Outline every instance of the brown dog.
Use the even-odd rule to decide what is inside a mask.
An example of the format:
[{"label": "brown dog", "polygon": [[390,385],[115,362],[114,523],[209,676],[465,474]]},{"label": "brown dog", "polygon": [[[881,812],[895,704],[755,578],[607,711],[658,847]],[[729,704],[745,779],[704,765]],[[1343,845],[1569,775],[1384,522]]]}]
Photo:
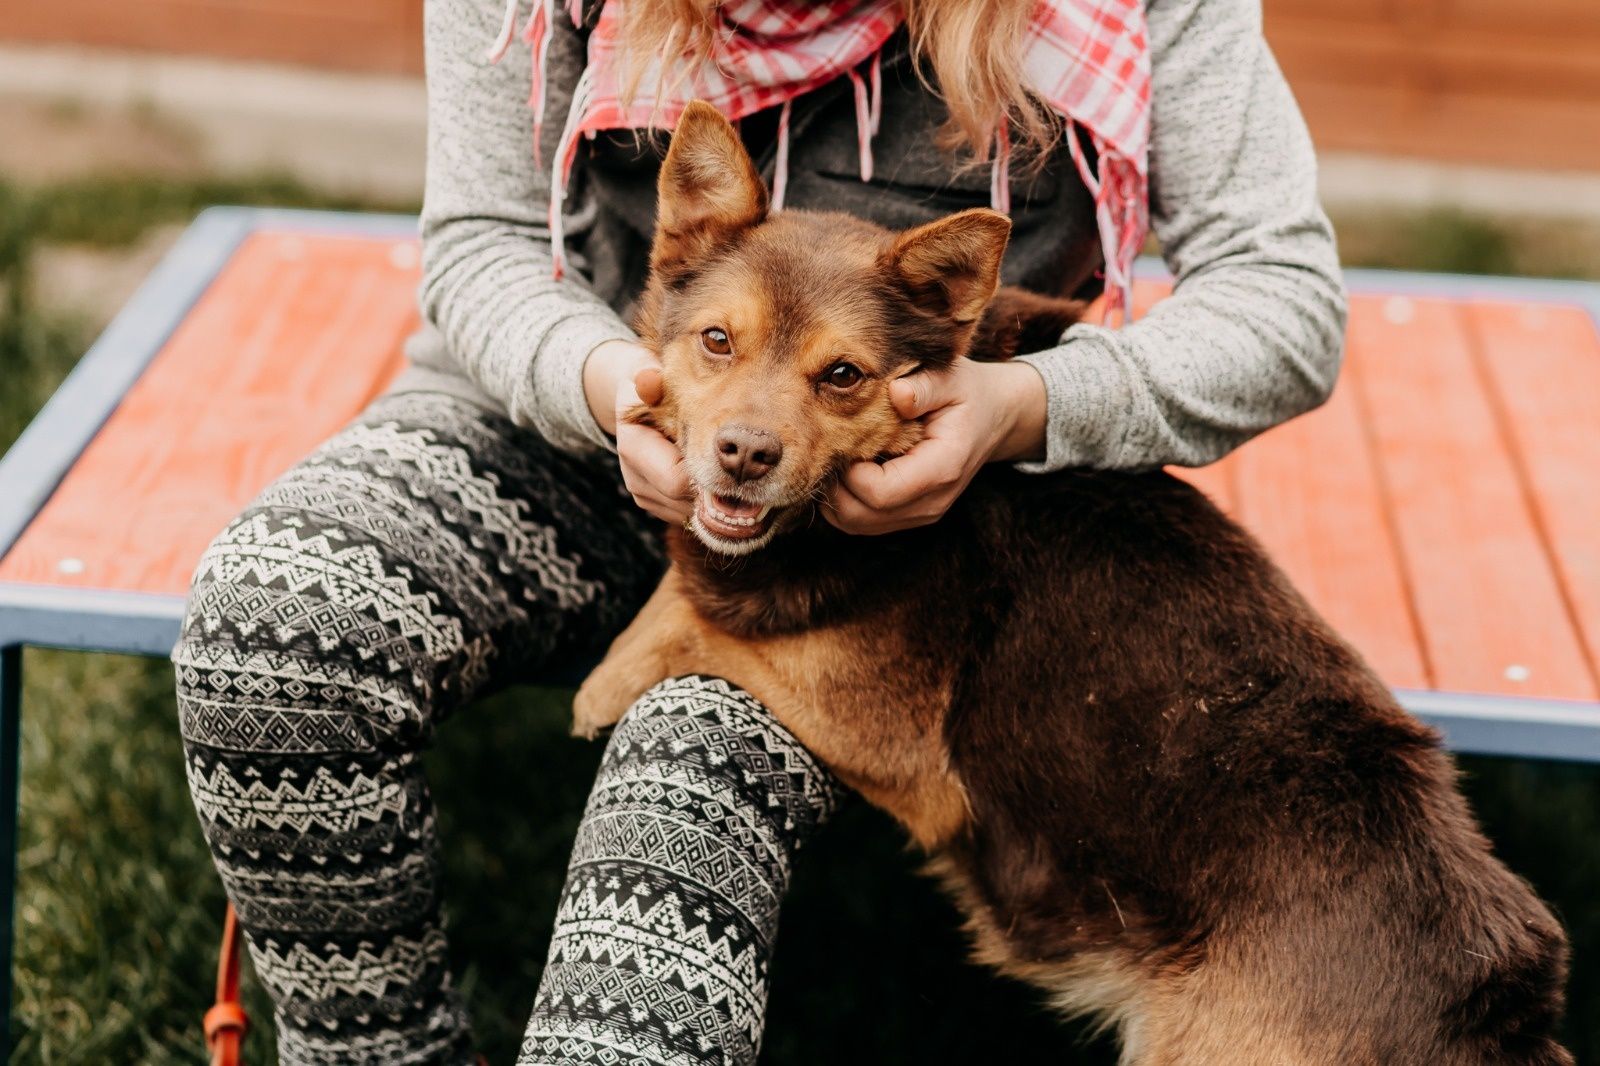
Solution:
[{"label": "brown dog", "polygon": [[1009,224],[993,212],[971,210],[898,235],[846,216],[790,211],[767,217],[765,189],[730,125],[701,104],[684,114],[662,169],[651,281],[637,325],[664,363],[665,396],[645,417],[678,443],[700,497],[689,529],[671,531],[673,566],[655,595],[578,694],[575,728],[588,734],[613,723],[651,684],[680,673],[720,675],[752,692],[846,782],[901,821],[954,889],[984,959],[1045,989],[1065,1011],[1096,1013],[1120,1031],[1126,1063],[1275,1066],[1558,1064],[1573,1060],[1552,1038],[1560,1014],[1566,949],[1561,929],[1530,888],[1495,860],[1453,784],[1453,769],[1430,731],[1404,713],[1372,672],[1309,608],[1251,539],[1187,485],[1163,473],[1070,472],[1040,478],[989,468],[936,526],[882,537],[845,537],[817,517],[818,500],[845,464],[904,452],[920,430],[894,416],[886,391],[894,376],[964,357],[999,359],[1055,343],[1077,305],[995,287]]}]

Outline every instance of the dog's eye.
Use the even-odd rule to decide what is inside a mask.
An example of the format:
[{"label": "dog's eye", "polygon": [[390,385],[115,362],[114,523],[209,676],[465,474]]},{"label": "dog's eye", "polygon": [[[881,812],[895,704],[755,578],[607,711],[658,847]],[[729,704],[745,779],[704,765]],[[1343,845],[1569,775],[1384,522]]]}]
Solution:
[{"label": "dog's eye", "polygon": [[711,328],[701,331],[701,343],[707,352],[714,355],[723,356],[731,354],[731,342],[726,332],[719,328]]},{"label": "dog's eye", "polygon": [[862,380],[862,372],[855,366],[847,362],[840,362],[833,365],[824,376],[824,381],[833,388],[844,390],[852,388]]}]

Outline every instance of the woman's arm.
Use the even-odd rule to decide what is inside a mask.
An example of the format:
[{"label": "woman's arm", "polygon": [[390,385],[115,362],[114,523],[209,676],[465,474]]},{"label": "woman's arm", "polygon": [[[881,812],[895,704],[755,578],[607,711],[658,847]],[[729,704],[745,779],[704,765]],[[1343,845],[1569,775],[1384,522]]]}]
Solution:
[{"label": "woman's arm", "polygon": [[[612,447],[585,399],[583,372],[588,353],[607,340],[631,340],[634,336],[613,310],[577,280],[553,280],[547,214],[550,192],[549,169],[535,165],[532,153],[533,123],[527,104],[532,69],[527,46],[518,39],[497,65],[490,65],[484,55],[499,28],[503,6],[496,0],[429,0],[424,11],[429,115],[428,165],[422,228],[424,274],[421,290],[422,314],[443,333],[447,350],[479,387],[506,407],[515,423],[533,428],[557,447],[578,453]],[[556,28],[549,53],[544,160],[548,164],[583,63],[581,43],[569,29]],[[530,14],[525,4],[517,25]]]},{"label": "woman's arm", "polygon": [[[1151,211],[1154,231],[1177,284],[1174,293],[1141,319],[1118,331],[1081,323],[1069,329],[1060,346],[1007,364],[960,363],[955,373],[916,375],[897,384],[893,399],[902,418],[925,418],[929,438],[900,459],[851,467],[830,500],[829,520],[851,533],[882,533],[937,521],[985,462],[1019,460],[1019,469],[1039,473],[1068,467],[1125,468],[1203,464],[1219,458],[1249,438],[1323,402],[1333,387],[1341,356],[1346,304],[1333,235],[1317,200],[1315,156],[1301,116],[1261,33],[1260,0],[1150,0],[1148,16],[1152,47]],[[1042,382],[1018,379],[1019,364],[1033,366]]]},{"label": "woman's arm", "polygon": [[1075,325],[1056,349],[1024,357],[1043,377],[1048,395],[1044,457],[1021,468],[1043,472],[1065,467],[1134,468],[1165,464],[1198,465],[1215,460],[1256,434],[1320,404],[1331,391],[1342,354],[1345,300],[1333,235],[1317,199],[1315,157],[1301,115],[1261,33],[1260,0],[1150,0],[1148,15],[1152,49],[1151,209],[1153,229],[1177,284],[1173,294],[1128,328],[1115,331],[1091,325]]}]

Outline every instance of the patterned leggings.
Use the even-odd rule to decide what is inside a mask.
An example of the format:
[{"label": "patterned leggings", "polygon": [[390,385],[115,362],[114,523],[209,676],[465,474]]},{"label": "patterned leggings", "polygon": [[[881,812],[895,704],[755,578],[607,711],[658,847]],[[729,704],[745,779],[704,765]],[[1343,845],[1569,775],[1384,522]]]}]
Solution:
[{"label": "patterned leggings", "polygon": [[[442,394],[406,393],[382,397],[352,425],[272,485],[216,539],[199,564],[175,661],[189,787],[227,893],[239,913],[257,974],[271,995],[283,1063],[472,1063],[469,1023],[448,971],[440,911],[435,820],[419,759],[437,724],[474,697],[557,664],[593,657],[641,604],[663,569],[656,536],[622,490],[611,464],[570,459],[496,415]],[[835,805],[834,781],[755,700],[717,679],[676,678],[645,695],[613,735],[576,842],[547,965],[522,1050],[521,1063],[747,1064],[759,1046],[772,938],[793,852]]]}]

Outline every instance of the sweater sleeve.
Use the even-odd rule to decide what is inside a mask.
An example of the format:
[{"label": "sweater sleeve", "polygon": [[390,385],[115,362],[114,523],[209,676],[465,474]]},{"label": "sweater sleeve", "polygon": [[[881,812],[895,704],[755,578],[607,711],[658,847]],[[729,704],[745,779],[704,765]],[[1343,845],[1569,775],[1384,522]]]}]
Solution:
[{"label": "sweater sleeve", "polygon": [[[590,452],[613,446],[588,409],[582,386],[583,361],[600,342],[634,337],[615,312],[572,274],[554,281],[547,215],[550,193],[549,171],[535,165],[532,153],[533,123],[527,104],[532,69],[528,47],[518,39],[496,66],[485,55],[499,28],[503,5],[495,0],[428,0],[424,14],[428,108],[428,159],[422,223],[423,275],[420,298],[423,316],[441,332],[450,357],[488,395],[502,404],[516,423],[534,429],[554,445],[569,452]],[[549,133],[559,133],[584,59],[575,35],[557,33],[550,49],[545,161],[552,155]],[[530,13],[527,2],[518,10],[518,28]]]},{"label": "sweater sleeve", "polygon": [[1174,292],[1139,320],[1118,331],[1083,323],[1070,328],[1057,348],[1024,357],[1045,379],[1048,408],[1045,459],[1019,468],[1039,472],[1071,467],[1138,468],[1169,464],[1198,466],[1216,460],[1254,435],[1320,404],[1330,393],[1340,364],[1346,305],[1333,234],[1316,196],[1316,160],[1302,118],[1261,32],[1260,0],[1149,0],[1148,19],[1152,50],[1151,211],[1153,229],[1176,284]]}]

